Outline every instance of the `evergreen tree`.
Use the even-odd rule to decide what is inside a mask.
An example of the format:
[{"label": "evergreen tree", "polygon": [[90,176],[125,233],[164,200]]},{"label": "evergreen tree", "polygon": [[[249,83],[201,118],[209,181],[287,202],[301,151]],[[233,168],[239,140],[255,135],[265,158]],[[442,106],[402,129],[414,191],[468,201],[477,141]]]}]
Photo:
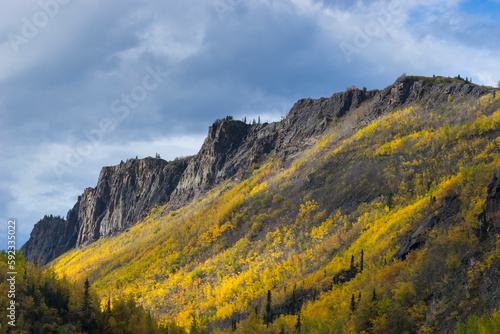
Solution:
[{"label": "evergreen tree", "polygon": [[389,193],[387,198],[386,205],[390,211],[391,210],[392,210],[394,203],[394,198],[393,200],[394,194],[392,193],[393,192]]},{"label": "evergreen tree", "polygon": [[80,307],[80,311],[79,316],[83,332],[91,334],[95,332],[96,326],[96,311],[94,307],[90,293],[90,284],[88,278],[85,280],[84,287],[83,300]]},{"label": "evergreen tree", "polygon": [[356,270],[354,255],[351,256],[350,273],[350,277],[353,278],[354,278],[356,274]]},{"label": "evergreen tree", "polygon": [[353,313],[356,309],[356,303],[355,296],[356,295],[352,294],[350,305],[350,309]]},{"label": "evergreen tree", "polygon": [[197,322],[195,315],[192,315],[192,319],[190,329],[190,334],[200,334]]},{"label": "evergreen tree", "polygon": [[266,324],[268,328],[269,326],[269,324],[272,323],[273,317],[271,303],[271,290],[268,290],[267,295],[267,300],[265,309],[264,320],[264,324]]},{"label": "evergreen tree", "polygon": [[236,331],[237,327],[237,323],[236,320],[232,319],[231,327],[232,331]]},{"label": "evergreen tree", "polygon": [[301,325],[301,316],[299,311],[297,318],[297,321],[295,325],[296,332],[299,333],[300,333],[302,323]]},{"label": "evergreen tree", "polygon": [[374,302],[378,300],[378,299],[375,288],[373,288],[372,295],[372,302]]},{"label": "evergreen tree", "polygon": [[292,293],[292,298],[290,310],[290,314],[295,315],[297,311],[297,299],[296,290],[296,286],[295,284]]},{"label": "evergreen tree", "polygon": [[361,252],[360,265],[360,273],[364,272],[363,271],[364,265],[364,251],[362,248]]}]

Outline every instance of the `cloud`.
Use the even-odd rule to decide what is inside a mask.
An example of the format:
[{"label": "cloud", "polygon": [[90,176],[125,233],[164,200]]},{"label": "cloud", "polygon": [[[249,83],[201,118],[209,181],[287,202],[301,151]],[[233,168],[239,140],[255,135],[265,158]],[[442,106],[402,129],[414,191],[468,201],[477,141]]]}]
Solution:
[{"label": "cloud", "polygon": [[[262,121],[279,120],[299,98],[328,96],[353,84],[370,88],[383,88],[404,72],[408,74],[466,76],[481,84],[495,85],[500,77],[500,47],[494,38],[500,34],[499,3],[490,1],[475,2],[455,0],[398,1],[270,0],[117,1],[70,1],[38,29],[37,33],[18,46],[18,53],[13,47],[10,32],[22,36],[27,20],[33,24],[42,9],[38,2],[8,2],[0,14],[0,153],[4,162],[0,169],[4,177],[0,184],[0,212],[4,219],[17,215],[25,223],[24,240],[33,223],[46,213],[65,214],[85,187],[95,185],[100,168],[137,155],[141,157],[158,153],[167,158],[196,153],[212,120],[229,115],[250,120],[260,116]],[[53,171],[53,162],[64,161],[66,153],[88,138],[88,133],[98,128],[105,118],[114,121],[114,129],[104,134],[90,154],[60,181]],[[167,74],[154,89],[145,91],[144,99],[139,96],[149,69],[158,68]],[[134,96],[139,100],[123,119],[116,111],[116,100],[124,107],[124,96]],[[42,0],[44,4],[57,0]]]}]

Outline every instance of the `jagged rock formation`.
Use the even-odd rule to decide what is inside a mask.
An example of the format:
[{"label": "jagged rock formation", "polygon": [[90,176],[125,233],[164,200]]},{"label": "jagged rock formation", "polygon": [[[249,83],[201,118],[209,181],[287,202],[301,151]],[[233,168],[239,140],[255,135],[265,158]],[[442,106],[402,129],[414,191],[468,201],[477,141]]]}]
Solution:
[{"label": "jagged rock formation", "polygon": [[22,247],[22,251],[28,260],[35,261],[40,260],[42,264],[44,264],[73,248],[76,244],[77,232],[74,225],[70,224],[64,219],[60,217],[46,216],[33,227],[29,241]]},{"label": "jagged rock formation", "polygon": [[80,227],[76,247],[81,247],[95,241],[101,237],[111,235],[117,232],[122,231],[134,224],[154,206],[168,202],[171,194],[175,189],[179,180],[187,165],[186,159],[170,163],[161,159],[148,158],[141,160],[133,159],[126,163],[116,166],[103,168],[100,174],[98,183],[95,188],[87,188],[74,207],[68,214],[68,222]]},{"label": "jagged rock formation", "polygon": [[[172,162],[156,159],[132,160],[125,164],[102,168],[97,187],[86,189],[68,214],[66,220],[55,227],[48,226],[44,223],[36,225],[30,239],[23,248],[27,259],[34,261],[40,258],[45,263],[74,247],[84,247],[100,238],[118,233],[137,223],[143,215],[156,205],[167,202],[170,210],[180,208],[228,178],[233,178],[237,181],[245,177],[254,163],[258,163],[269,157],[277,158],[286,163],[306,148],[311,146],[335,120],[362,106],[368,110],[368,121],[401,106],[419,103],[431,108],[446,103],[449,98],[479,97],[491,91],[486,88],[462,82],[436,84],[424,78],[414,77],[401,77],[392,85],[382,90],[351,89],[333,95],[329,98],[313,99],[302,99],[295,104],[284,120],[280,122],[250,125],[234,120],[218,121],[209,128],[208,135],[198,154],[193,157]],[[42,238],[54,235],[40,247]],[[54,231],[50,235],[46,230]]]},{"label": "jagged rock formation", "polygon": [[87,188],[78,200],[74,207],[68,212],[66,220],[49,221],[43,220],[36,224],[27,243],[22,248],[27,259],[33,261],[41,260],[44,264],[52,260],[70,249],[83,247],[103,237],[109,236],[123,231],[136,223],[156,205],[167,203],[188,163],[189,158],[170,162],[161,159],[147,158],[145,159],[132,159],[126,163],[110,167],[104,167],[100,174],[97,186],[93,188]]},{"label": "jagged rock formation", "polygon": [[423,246],[428,237],[430,231],[437,226],[444,223],[449,224],[453,223],[459,218],[460,208],[460,201],[457,196],[453,196],[449,197],[445,197],[442,201],[442,205],[436,210],[428,215],[421,223],[415,232],[411,234],[393,257],[399,260],[405,260],[407,255],[413,250],[415,250]]},{"label": "jagged rock formation", "polygon": [[489,232],[497,234],[500,230],[500,180],[495,176],[488,186],[488,190],[487,191],[488,195],[485,202],[484,206],[483,211],[478,217],[479,222],[478,231],[478,235],[482,241],[487,238]]},{"label": "jagged rock formation", "polygon": [[169,205],[171,209],[177,209],[205,192],[213,186],[230,177],[243,178],[253,163],[257,163],[266,156],[289,160],[302,151],[315,143],[333,121],[358,108],[365,104],[370,110],[372,119],[400,106],[421,103],[430,108],[445,104],[450,96],[455,99],[470,96],[476,98],[489,92],[482,87],[459,82],[435,84],[410,77],[401,77],[392,85],[382,90],[350,89],[346,91],[333,94],[330,98],[312,99],[302,99],[296,102],[284,120],[280,122],[250,125],[237,121],[215,122],[209,129],[207,137],[200,151],[191,161],[182,177]]}]

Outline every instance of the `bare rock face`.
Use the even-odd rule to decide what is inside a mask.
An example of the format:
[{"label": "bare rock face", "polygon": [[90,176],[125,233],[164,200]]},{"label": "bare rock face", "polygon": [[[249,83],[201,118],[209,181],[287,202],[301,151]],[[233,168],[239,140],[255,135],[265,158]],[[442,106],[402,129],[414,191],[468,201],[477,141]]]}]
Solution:
[{"label": "bare rock face", "polygon": [[104,167],[100,174],[97,186],[93,188],[87,188],[78,200],[74,207],[68,212],[66,220],[43,220],[37,223],[31,234],[30,240],[23,247],[23,252],[27,259],[31,261],[41,260],[44,265],[70,249],[83,247],[101,238],[121,232],[135,224],[156,205],[164,204],[168,202],[180,179],[189,159],[168,162],[161,159],[147,158],[145,159],[134,159],[116,166]]},{"label": "bare rock face", "polygon": [[31,233],[29,241],[22,246],[22,252],[27,259],[33,262],[40,260],[43,265],[62,254],[74,248],[78,235],[78,231],[75,225],[70,223],[61,217],[45,216],[34,227]]},{"label": "bare rock face", "polygon": [[[23,249],[28,260],[36,261],[39,257],[45,264],[73,247],[83,247],[101,238],[120,233],[136,223],[156,205],[168,203],[167,210],[174,210],[186,205],[225,180],[232,178],[237,182],[248,176],[254,163],[260,163],[271,157],[279,159],[285,163],[293,160],[296,155],[315,144],[316,140],[328,129],[335,120],[362,106],[366,107],[372,120],[400,106],[419,104],[429,107],[436,107],[446,103],[451,95],[452,99],[468,97],[477,98],[490,92],[487,88],[466,83],[456,82],[444,84],[434,84],[429,80],[412,77],[401,77],[392,85],[382,90],[350,89],[333,95],[329,98],[299,100],[281,122],[248,125],[243,122],[228,119],[215,122],[209,129],[208,134],[198,154],[192,157],[172,162],[150,158],[141,160],[133,159],[117,166],[102,168],[96,188],[87,188],[73,208],[68,213],[66,221],[37,223],[30,239]],[[407,245],[410,249],[403,250],[399,257],[404,257],[420,238],[416,236]],[[435,224],[438,217],[429,217],[428,224]]]},{"label": "bare rock face", "polygon": [[429,214],[421,223],[415,232],[414,231],[396,253],[393,257],[399,260],[405,260],[407,255],[413,250],[415,250],[423,246],[428,238],[428,234],[432,229],[441,224],[452,224],[459,218],[460,208],[460,201],[457,196],[452,196],[446,197],[442,200],[442,205],[436,211]]},{"label": "bare rock face", "polygon": [[170,206],[177,208],[184,205],[192,199],[205,192],[228,177],[233,176],[240,167],[241,159],[235,159],[235,157],[240,150],[240,147],[246,139],[251,126],[239,121],[227,120],[228,121],[217,122],[210,126],[207,137],[204,142],[198,154],[192,158],[181,178],[173,194],[173,199]]},{"label": "bare rock face", "polygon": [[98,183],[95,188],[88,188],[80,197],[78,202],[68,215],[68,222],[73,222],[76,218],[76,225],[80,227],[76,247],[82,247],[103,237],[109,236],[126,229],[138,222],[147,212],[157,205],[168,203],[171,194],[175,189],[186,166],[184,160],[170,163],[161,159],[146,158],[142,160],[134,159],[116,166],[103,168],[100,174]]},{"label": "bare rock face", "polygon": [[479,238],[482,240],[486,239],[490,233],[496,234],[500,232],[500,180],[495,176],[491,181],[488,186],[487,193],[488,194],[483,208],[483,212],[478,216],[479,224],[477,233]]}]

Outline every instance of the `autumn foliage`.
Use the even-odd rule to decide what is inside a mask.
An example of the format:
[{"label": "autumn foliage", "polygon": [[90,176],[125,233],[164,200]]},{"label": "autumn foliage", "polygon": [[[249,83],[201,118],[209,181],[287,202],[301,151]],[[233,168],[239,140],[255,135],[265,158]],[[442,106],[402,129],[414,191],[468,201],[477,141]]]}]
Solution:
[{"label": "autumn foliage", "polygon": [[[88,277],[103,306],[109,296],[118,306],[123,299],[131,297],[163,323],[174,323],[196,332],[276,333],[433,333],[443,323],[462,334],[465,327],[478,323],[498,321],[498,315],[465,319],[480,310],[481,298],[478,292],[485,272],[500,259],[500,244],[494,242],[491,235],[483,246],[477,236],[478,216],[481,212],[487,195],[487,186],[494,174],[500,170],[500,98],[490,93],[478,99],[456,99],[440,107],[431,109],[418,105],[399,109],[368,123],[363,107],[337,121],[329,132],[314,147],[291,162],[270,159],[261,163],[246,180],[239,182],[229,180],[189,206],[168,213],[164,206],[153,209],[145,219],[125,233],[109,239],[102,239],[84,249],[71,251],[55,261],[51,270],[61,277],[82,282]],[[444,198],[457,197],[461,206],[452,219],[428,231],[425,242],[401,261],[394,258],[395,253],[426,217],[441,208]],[[346,128],[346,124],[355,119],[356,126]]]}]

